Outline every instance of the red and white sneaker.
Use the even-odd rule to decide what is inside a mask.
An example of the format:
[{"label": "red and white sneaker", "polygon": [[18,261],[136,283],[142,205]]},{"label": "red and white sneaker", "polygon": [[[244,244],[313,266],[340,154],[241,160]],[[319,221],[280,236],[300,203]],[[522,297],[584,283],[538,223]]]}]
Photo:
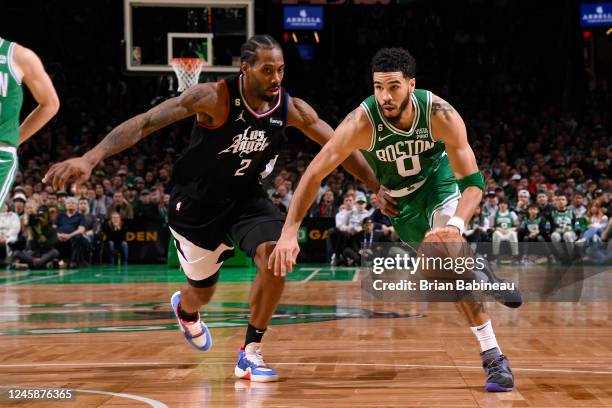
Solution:
[{"label": "red and white sneaker", "polygon": [[207,326],[201,321],[199,311],[197,320],[193,322],[186,322],[179,317],[178,310],[178,304],[179,306],[181,295],[179,290],[173,294],[171,301],[171,305],[178,322],[178,325],[184,336],[187,342],[195,348],[201,351],[207,351],[212,345],[212,340],[210,332]]}]

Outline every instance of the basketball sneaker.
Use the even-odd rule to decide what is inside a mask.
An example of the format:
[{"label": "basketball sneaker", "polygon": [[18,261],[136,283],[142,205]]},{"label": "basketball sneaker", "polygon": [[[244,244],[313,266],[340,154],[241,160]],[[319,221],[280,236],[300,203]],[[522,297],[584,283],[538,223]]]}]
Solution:
[{"label": "basketball sneaker", "polygon": [[[517,284],[515,282],[514,289],[510,290],[497,290],[484,291],[484,293],[494,298],[498,302],[509,308],[519,308],[523,303],[523,298]],[[484,261],[482,269],[474,269],[473,273],[476,277],[476,281],[495,283],[501,284],[507,281],[497,276],[494,272],[492,263],[483,258]]]},{"label": "basketball sneaker", "polygon": [[505,392],[512,391],[514,384],[514,379],[508,359],[502,354],[500,352],[499,348],[496,347],[481,353],[481,357],[483,362],[483,368],[487,376],[485,386],[485,390],[489,392]]},{"label": "basketball sneaker", "polygon": [[267,366],[261,354],[261,343],[252,342],[245,347],[241,348],[238,361],[234,372],[236,377],[256,382],[267,382],[278,381],[278,375],[275,370]]},{"label": "basketball sneaker", "polygon": [[179,327],[183,334],[187,342],[195,348],[201,351],[207,351],[212,345],[212,340],[210,332],[207,326],[201,321],[199,311],[198,313],[197,320],[193,322],[188,322],[181,319],[178,312],[178,307],[181,297],[180,291],[176,291],[171,298],[171,305],[178,322]]}]

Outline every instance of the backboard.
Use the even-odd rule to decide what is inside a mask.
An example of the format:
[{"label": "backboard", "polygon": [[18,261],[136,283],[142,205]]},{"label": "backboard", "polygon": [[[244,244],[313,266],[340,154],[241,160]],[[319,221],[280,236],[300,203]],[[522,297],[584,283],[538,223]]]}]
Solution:
[{"label": "backboard", "polygon": [[125,44],[124,55],[126,71],[130,73],[149,73],[160,74],[173,72],[169,62],[173,57],[198,57],[204,60],[203,73],[226,73],[239,71],[240,46],[254,33],[254,0],[124,0],[124,26]]}]

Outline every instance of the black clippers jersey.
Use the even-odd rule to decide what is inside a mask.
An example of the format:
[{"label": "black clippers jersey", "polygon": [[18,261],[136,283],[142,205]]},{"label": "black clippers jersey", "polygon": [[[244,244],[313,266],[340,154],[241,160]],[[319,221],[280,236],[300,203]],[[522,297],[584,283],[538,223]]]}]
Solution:
[{"label": "black clippers jersey", "polygon": [[224,196],[234,197],[251,190],[260,183],[260,179],[270,174],[284,140],[284,130],[287,120],[287,103],[289,96],[283,87],[270,110],[259,114],[249,107],[242,95],[242,76],[234,76],[224,80],[229,93],[229,114],[221,125],[213,127],[207,127],[195,121],[189,145],[174,164],[173,181],[178,188],[192,198],[198,200],[210,194],[220,194]]}]

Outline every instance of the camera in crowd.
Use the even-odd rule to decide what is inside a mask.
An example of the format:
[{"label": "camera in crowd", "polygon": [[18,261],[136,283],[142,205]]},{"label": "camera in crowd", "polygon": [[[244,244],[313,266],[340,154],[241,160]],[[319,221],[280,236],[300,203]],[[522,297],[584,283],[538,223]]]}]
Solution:
[{"label": "camera in crowd", "polygon": [[48,207],[43,205],[37,208],[37,211],[33,214],[28,215],[28,224],[33,227],[36,226],[44,226],[48,224],[50,219]]}]

